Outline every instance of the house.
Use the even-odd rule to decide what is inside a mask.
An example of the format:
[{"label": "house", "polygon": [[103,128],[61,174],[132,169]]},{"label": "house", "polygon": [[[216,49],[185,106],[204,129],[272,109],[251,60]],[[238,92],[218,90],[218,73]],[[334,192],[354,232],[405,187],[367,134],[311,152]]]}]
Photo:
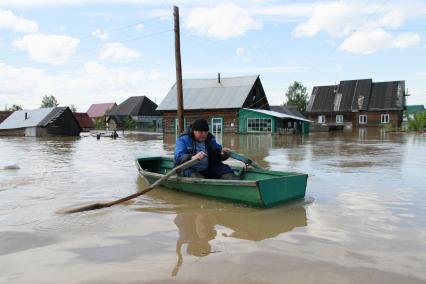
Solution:
[{"label": "house", "polygon": [[1,123],[14,112],[12,111],[0,111],[0,123]]},{"label": "house", "polygon": [[[205,118],[209,122],[211,131],[215,133],[235,133],[239,132],[239,111],[245,108],[269,110],[269,104],[259,77],[259,75],[251,76],[223,78],[219,75],[217,79],[183,79],[183,96],[185,123],[185,127],[189,126],[193,121],[199,118]],[[177,109],[176,83],[168,93],[157,109],[163,113],[164,133],[176,133],[178,128]],[[245,116],[244,119],[249,119]]]},{"label": "house", "polygon": [[146,96],[132,96],[123,102],[112,110],[106,113],[106,118],[108,125],[109,129],[126,128],[126,120],[131,119],[135,122],[137,129],[150,130],[158,130],[162,128],[162,119],[161,112],[156,111],[157,105]]},{"label": "house", "polygon": [[87,111],[88,116],[92,119],[95,120],[104,117],[106,112],[118,106],[117,105],[116,103],[101,103],[99,104],[92,104]]},{"label": "house", "polygon": [[31,110],[24,110],[16,111],[0,124],[0,135],[34,136],[40,137],[41,136],[78,136],[81,131],[81,129],[76,119],[68,107],[55,107],[53,108],[43,108]]},{"label": "house", "polygon": [[92,120],[87,113],[75,112],[73,114],[77,121],[78,121],[79,125],[83,132],[87,132],[94,129],[95,128],[94,124]]},{"label": "house", "polygon": [[405,107],[405,81],[372,82],[372,79],[362,79],[360,80],[354,80],[340,81],[339,85],[318,86],[314,86],[306,111],[308,119],[315,121],[317,125],[356,127],[375,126],[379,126],[389,124],[395,127],[401,126],[403,112]]}]

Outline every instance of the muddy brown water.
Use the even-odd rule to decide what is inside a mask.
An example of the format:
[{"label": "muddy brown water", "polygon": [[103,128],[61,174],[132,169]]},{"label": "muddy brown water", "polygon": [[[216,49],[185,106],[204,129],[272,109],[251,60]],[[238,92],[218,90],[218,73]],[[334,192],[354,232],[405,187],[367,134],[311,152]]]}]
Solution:
[{"label": "muddy brown water", "polygon": [[[161,188],[126,204],[101,210],[68,215],[56,214],[58,210],[71,205],[115,199],[144,188],[147,184],[138,175],[134,162],[135,155],[167,155],[173,152],[174,136],[128,133],[116,140],[102,137],[98,142],[95,137],[67,138],[0,138],[0,283],[305,283],[426,283],[426,277],[426,134],[388,134],[372,129],[361,129],[347,132],[315,133],[305,136],[229,135],[219,139],[223,144],[256,160],[260,165],[275,170],[309,173],[306,199],[265,210],[250,208],[238,204],[181,193]],[[20,169],[3,169],[10,165],[17,165]]]}]

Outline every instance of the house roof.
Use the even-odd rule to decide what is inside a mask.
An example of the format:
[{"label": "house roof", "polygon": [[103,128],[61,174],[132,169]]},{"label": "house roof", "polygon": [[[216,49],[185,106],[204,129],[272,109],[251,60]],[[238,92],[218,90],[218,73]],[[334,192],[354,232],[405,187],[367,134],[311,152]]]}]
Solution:
[{"label": "house roof", "polygon": [[[16,111],[0,124],[0,129],[14,129],[31,127],[35,127],[37,126],[42,127],[46,127],[50,123],[54,121],[59,115],[63,113],[67,107],[57,107],[53,108],[43,108],[31,110],[24,110]],[[27,114],[27,119],[25,119],[25,114]]]},{"label": "house roof", "polygon": [[270,106],[270,110],[273,111],[281,113],[298,117],[305,119],[307,118],[296,108],[298,107],[288,106],[274,105],[276,106]]},{"label": "house roof", "polygon": [[14,112],[10,111],[0,111],[0,123],[1,123]]},{"label": "house roof", "polygon": [[83,113],[75,112],[73,114],[76,119],[78,122],[81,128],[94,128],[94,125],[92,120],[87,113]]},{"label": "house roof", "polygon": [[92,104],[87,111],[89,117],[93,118],[100,117],[104,116],[107,111],[117,106],[117,104],[115,103],[102,103],[100,104]]},{"label": "house roof", "polygon": [[[184,109],[188,110],[203,109],[216,109],[241,108],[259,76],[258,74],[253,76],[233,77],[221,78],[219,84],[218,78],[210,79],[184,79],[182,84],[183,86],[183,93]],[[177,109],[177,96],[176,83],[156,109],[161,111]]]},{"label": "house roof", "polygon": [[286,119],[292,119],[309,122],[313,122],[309,120],[308,119],[297,116],[287,114],[275,111],[270,110],[258,109],[253,109],[245,108],[243,109],[248,110],[264,114],[279,118]]},{"label": "house roof", "polygon": [[373,83],[372,79],[361,79],[359,80],[352,80],[340,81],[339,85],[317,86],[314,87],[307,107],[307,112],[317,112],[332,111],[336,112],[368,110],[403,110],[403,100],[405,85],[405,81],[399,81],[379,82]]},{"label": "house roof", "polygon": [[425,109],[424,105],[407,105],[406,108],[406,112],[409,114],[414,114],[416,113],[425,111]]},{"label": "house roof", "polygon": [[105,114],[108,116],[161,116],[161,112],[156,111],[157,105],[153,102],[146,96],[132,96],[127,99],[115,108]]}]

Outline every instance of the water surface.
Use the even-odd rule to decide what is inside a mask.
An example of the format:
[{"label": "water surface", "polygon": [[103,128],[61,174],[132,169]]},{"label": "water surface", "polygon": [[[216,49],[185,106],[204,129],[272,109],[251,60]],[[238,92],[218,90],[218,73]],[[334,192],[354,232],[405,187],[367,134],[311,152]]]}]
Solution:
[{"label": "water surface", "polygon": [[[240,152],[257,161],[260,165],[275,170],[309,173],[307,198],[267,210],[253,209],[241,205],[158,188],[146,195],[122,205],[101,210],[70,215],[57,214],[57,210],[71,205],[115,199],[142,189],[147,185],[138,175],[133,159],[139,154],[170,155],[173,150],[175,136],[128,134],[117,139],[87,137],[75,138],[0,138],[0,283],[162,283],[166,282],[199,283],[353,283],[426,283],[426,198],[425,187],[426,135],[404,134],[387,134],[371,128],[341,133],[313,133],[307,136],[233,135],[218,138],[226,146]],[[20,170],[4,170],[5,165],[17,164]]]}]

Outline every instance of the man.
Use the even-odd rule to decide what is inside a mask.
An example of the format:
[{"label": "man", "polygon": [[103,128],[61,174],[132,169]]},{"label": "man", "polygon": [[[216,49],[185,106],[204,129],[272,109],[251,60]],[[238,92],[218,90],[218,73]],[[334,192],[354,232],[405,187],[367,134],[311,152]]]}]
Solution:
[{"label": "man", "polygon": [[199,163],[192,167],[184,170],[180,175],[187,177],[218,179],[239,179],[233,172],[230,166],[227,165],[221,162],[225,160],[229,157],[229,149],[222,148],[222,146],[216,142],[215,138],[209,131],[209,125],[205,119],[197,119],[184,133],[180,135],[176,141],[175,152],[174,154],[175,166],[183,163],[191,159],[198,159]]}]

